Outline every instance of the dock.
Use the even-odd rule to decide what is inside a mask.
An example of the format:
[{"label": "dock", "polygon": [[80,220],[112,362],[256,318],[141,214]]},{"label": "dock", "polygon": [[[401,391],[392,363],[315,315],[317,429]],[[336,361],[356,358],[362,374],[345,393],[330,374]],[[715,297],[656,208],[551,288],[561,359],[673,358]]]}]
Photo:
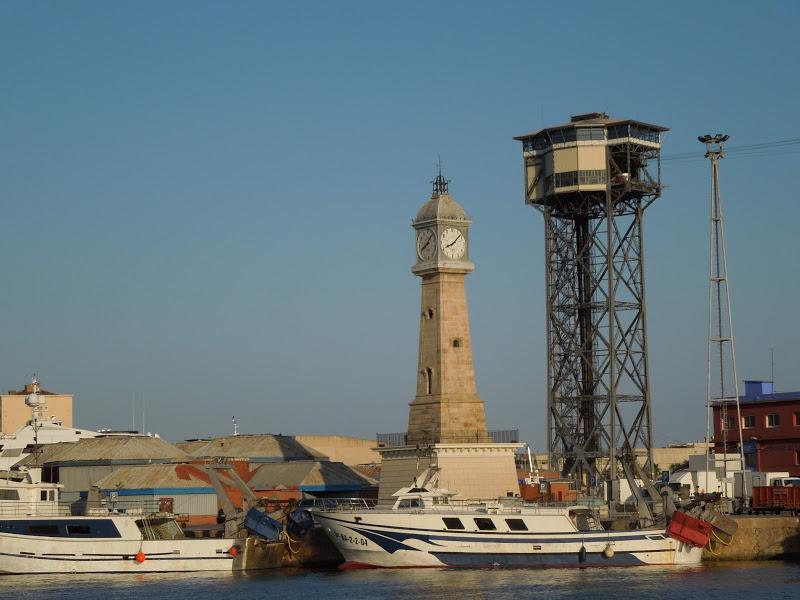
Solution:
[{"label": "dock", "polygon": [[800,517],[779,515],[767,516],[738,515],[733,517],[738,525],[738,529],[731,543],[727,546],[712,540],[712,547],[704,550],[703,561],[717,561],[762,560],[800,558]]}]

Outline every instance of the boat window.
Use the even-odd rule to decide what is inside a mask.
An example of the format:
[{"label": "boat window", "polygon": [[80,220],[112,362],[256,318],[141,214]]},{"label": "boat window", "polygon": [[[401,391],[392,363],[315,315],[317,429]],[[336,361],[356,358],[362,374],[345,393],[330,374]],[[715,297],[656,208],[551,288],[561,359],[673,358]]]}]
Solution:
[{"label": "boat window", "polygon": [[86,525],[67,525],[66,528],[68,535],[91,535],[91,528]]},{"label": "boat window", "polygon": [[28,532],[30,535],[49,536],[59,536],[59,531],[57,525],[37,524],[30,524],[28,527]]},{"label": "boat window", "polygon": [[47,501],[47,490],[41,490],[40,493],[40,500],[43,501]]},{"label": "boat window", "polygon": [[19,495],[18,490],[12,489],[0,489],[0,500],[19,500]]},{"label": "boat window", "polygon": [[510,530],[515,531],[527,531],[528,529],[523,519],[511,518],[513,519],[507,519],[505,520]]},{"label": "boat window", "polygon": [[454,529],[463,530],[464,526],[459,518],[443,518],[443,522],[448,529]]},{"label": "boat window", "polygon": [[48,500],[53,501],[55,501],[55,490],[49,490],[48,493]]},{"label": "boat window", "polygon": [[496,527],[492,519],[488,518],[475,518],[474,521],[479,530],[496,530]]},{"label": "boat window", "polygon": [[419,499],[404,499],[399,502],[398,508],[417,508],[421,507]]}]

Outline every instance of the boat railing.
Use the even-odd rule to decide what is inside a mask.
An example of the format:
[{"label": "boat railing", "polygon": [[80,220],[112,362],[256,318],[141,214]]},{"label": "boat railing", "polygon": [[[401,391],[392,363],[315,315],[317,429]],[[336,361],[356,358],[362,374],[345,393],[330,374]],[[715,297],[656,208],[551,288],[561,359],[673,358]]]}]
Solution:
[{"label": "boat railing", "polygon": [[316,498],[304,500],[300,507],[319,512],[368,511],[380,513],[389,512],[426,513],[441,513],[470,512],[486,514],[552,514],[554,510],[562,511],[575,506],[575,503],[556,502],[544,503],[512,503],[493,501],[458,500],[450,499],[448,503],[393,509],[394,502],[379,505],[376,499],[352,498]]},{"label": "boat railing", "polygon": [[25,502],[15,501],[13,502],[0,502],[0,517],[21,517],[32,516],[39,517],[68,516],[71,514],[70,505],[53,502]]},{"label": "boat railing", "polygon": [[315,498],[303,500],[300,506],[301,508],[318,510],[319,511],[350,511],[373,510],[377,507],[377,500],[366,498]]},{"label": "boat railing", "polygon": [[0,517],[28,517],[85,516],[103,516],[126,515],[134,516],[145,515],[151,515],[156,513],[165,512],[157,500],[104,501],[94,502],[88,502],[83,499],[73,502],[62,501],[58,502],[45,501],[29,502],[14,501],[6,502],[0,501]]}]

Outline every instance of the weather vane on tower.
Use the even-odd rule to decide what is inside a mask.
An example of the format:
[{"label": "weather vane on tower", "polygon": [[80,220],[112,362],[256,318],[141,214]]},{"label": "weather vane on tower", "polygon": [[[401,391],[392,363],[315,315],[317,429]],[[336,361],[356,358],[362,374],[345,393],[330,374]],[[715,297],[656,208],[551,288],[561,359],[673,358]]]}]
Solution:
[{"label": "weather vane on tower", "polygon": [[433,195],[436,196],[448,194],[448,187],[450,180],[444,178],[442,174],[442,163],[440,155],[438,158],[438,174],[432,182],[433,186]]}]

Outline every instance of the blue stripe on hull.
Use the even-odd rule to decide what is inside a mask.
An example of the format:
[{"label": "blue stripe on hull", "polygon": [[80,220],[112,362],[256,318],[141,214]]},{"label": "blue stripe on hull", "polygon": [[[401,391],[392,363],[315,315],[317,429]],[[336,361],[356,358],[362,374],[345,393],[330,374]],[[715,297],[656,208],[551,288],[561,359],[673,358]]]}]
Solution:
[{"label": "blue stripe on hull", "polygon": [[430,552],[434,556],[447,566],[458,567],[579,567],[588,566],[594,567],[631,566],[646,564],[630,553],[617,553],[611,558],[607,558],[600,553],[587,553],[585,562],[580,562],[577,554],[569,553],[542,553],[518,554],[496,553],[479,554],[448,552]]}]

